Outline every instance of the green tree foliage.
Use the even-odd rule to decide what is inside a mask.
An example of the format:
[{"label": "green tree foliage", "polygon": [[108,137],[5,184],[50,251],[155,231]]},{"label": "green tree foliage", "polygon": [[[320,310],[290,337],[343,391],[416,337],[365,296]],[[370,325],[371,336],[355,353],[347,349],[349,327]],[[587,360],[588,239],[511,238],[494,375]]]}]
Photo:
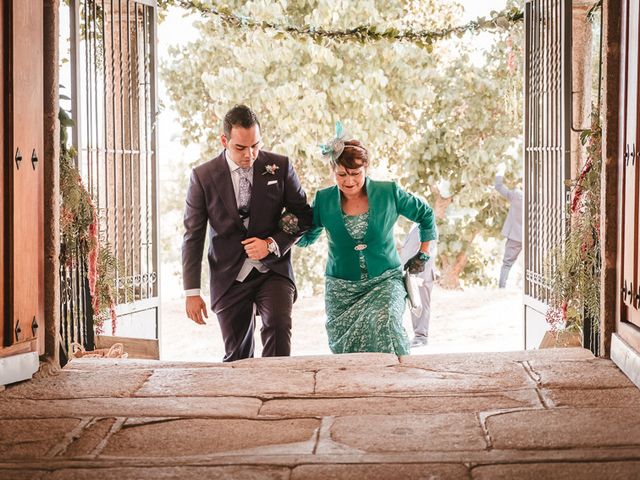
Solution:
[{"label": "green tree foliage", "polygon": [[[494,165],[504,161],[515,167],[516,161],[507,154],[511,149],[515,154],[520,131],[520,85],[521,55],[519,27],[498,35],[485,61],[472,61],[474,35],[438,42],[430,46],[386,40],[340,42],[328,39],[294,38],[282,33],[230,27],[214,16],[205,17],[196,24],[201,36],[185,47],[171,51],[171,60],[161,69],[175,108],[180,115],[184,144],[195,142],[202,146],[203,157],[194,164],[211,158],[220,151],[219,136],[223,114],[236,103],[246,103],[256,110],[261,120],[266,149],[289,155],[311,199],[316,190],[332,183],[328,166],[320,158],[318,144],[332,137],[335,121],[342,120],[348,132],[366,144],[372,160],[372,178],[395,178],[408,190],[436,201],[431,188],[444,179],[451,183],[453,195],[446,217],[439,222],[443,238],[441,259],[455,257],[458,252],[473,252],[474,238],[495,235],[507,205],[496,202],[492,192]],[[381,30],[389,28],[431,30],[459,24],[460,6],[439,1],[371,0],[352,2],[345,0],[227,1],[229,11],[252,18],[337,29],[370,24]],[[311,249],[294,252],[296,273],[302,287],[321,285],[326,246],[322,242]],[[487,281],[475,272],[486,258],[479,252],[460,274],[474,281]]]}]

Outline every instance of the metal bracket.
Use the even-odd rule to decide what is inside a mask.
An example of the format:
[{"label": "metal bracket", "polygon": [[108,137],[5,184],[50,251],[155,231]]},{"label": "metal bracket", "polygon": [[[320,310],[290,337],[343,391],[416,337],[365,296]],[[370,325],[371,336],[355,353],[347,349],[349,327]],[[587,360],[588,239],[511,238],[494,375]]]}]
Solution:
[{"label": "metal bracket", "polygon": [[14,331],[15,333],[16,341],[18,341],[20,340],[20,336],[22,332],[19,319],[17,320],[16,321],[16,325]]},{"label": "metal bracket", "polygon": [[628,142],[625,146],[625,150],[623,156],[623,161],[628,167],[629,157],[629,146]]},{"label": "metal bracket", "polygon": [[33,150],[31,160],[32,166],[34,171],[36,169],[36,165],[38,162],[38,157],[34,148]]},{"label": "metal bracket", "polygon": [[39,327],[35,316],[34,315],[31,326],[32,331],[32,335],[33,337],[37,337],[37,331]]},{"label": "metal bracket", "polygon": [[22,155],[18,147],[16,150],[15,159],[16,167],[19,171],[20,165],[21,160],[22,162]]}]

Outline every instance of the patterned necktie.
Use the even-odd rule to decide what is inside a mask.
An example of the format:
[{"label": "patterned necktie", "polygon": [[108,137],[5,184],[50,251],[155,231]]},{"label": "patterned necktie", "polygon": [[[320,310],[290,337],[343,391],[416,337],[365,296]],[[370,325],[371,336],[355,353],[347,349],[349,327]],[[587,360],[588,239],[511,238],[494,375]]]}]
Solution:
[{"label": "patterned necktie", "polygon": [[239,189],[238,210],[240,215],[243,219],[249,216],[249,207],[251,195],[251,185],[249,177],[253,168],[238,168],[239,176]]}]

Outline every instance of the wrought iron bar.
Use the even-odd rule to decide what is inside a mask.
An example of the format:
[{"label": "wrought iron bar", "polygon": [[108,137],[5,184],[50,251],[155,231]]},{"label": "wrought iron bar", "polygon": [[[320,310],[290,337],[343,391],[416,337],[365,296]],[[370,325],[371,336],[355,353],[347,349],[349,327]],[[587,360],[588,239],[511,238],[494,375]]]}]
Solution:
[{"label": "wrought iron bar", "polygon": [[75,47],[83,54],[75,57],[74,66],[79,72],[73,95],[77,99],[82,121],[77,124],[81,144],[77,145],[82,177],[92,197],[99,219],[98,237],[101,245],[108,245],[117,262],[115,298],[116,305],[129,304],[133,305],[140,300],[157,299],[158,241],[156,195],[158,175],[156,163],[155,112],[157,101],[155,89],[155,3],[145,0],[72,0],[82,19],[76,27]]}]

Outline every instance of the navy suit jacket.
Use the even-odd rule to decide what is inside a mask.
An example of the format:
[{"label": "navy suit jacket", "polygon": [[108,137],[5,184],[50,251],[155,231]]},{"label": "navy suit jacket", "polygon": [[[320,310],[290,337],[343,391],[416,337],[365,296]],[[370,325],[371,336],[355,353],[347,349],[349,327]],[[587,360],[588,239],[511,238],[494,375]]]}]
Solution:
[{"label": "navy suit jacket", "polygon": [[[272,237],[278,245],[281,256],[270,254],[261,261],[269,269],[290,279],[295,284],[291,261],[291,247],[312,223],[312,211],[292,165],[287,157],[261,150],[254,163],[249,223],[246,229],[239,214],[229,168],[223,151],[219,156],[193,169],[187,194],[184,216],[185,231],[182,248],[183,285],[185,290],[200,288],[201,268],[204,242],[208,223],[210,238],[208,260],[210,272],[211,305],[212,309],[233,283],[247,257],[241,241],[251,237],[265,238]],[[297,216],[301,231],[296,235],[289,235],[279,229],[278,222],[284,208]],[[266,165],[278,167],[273,174],[266,171]]]}]

